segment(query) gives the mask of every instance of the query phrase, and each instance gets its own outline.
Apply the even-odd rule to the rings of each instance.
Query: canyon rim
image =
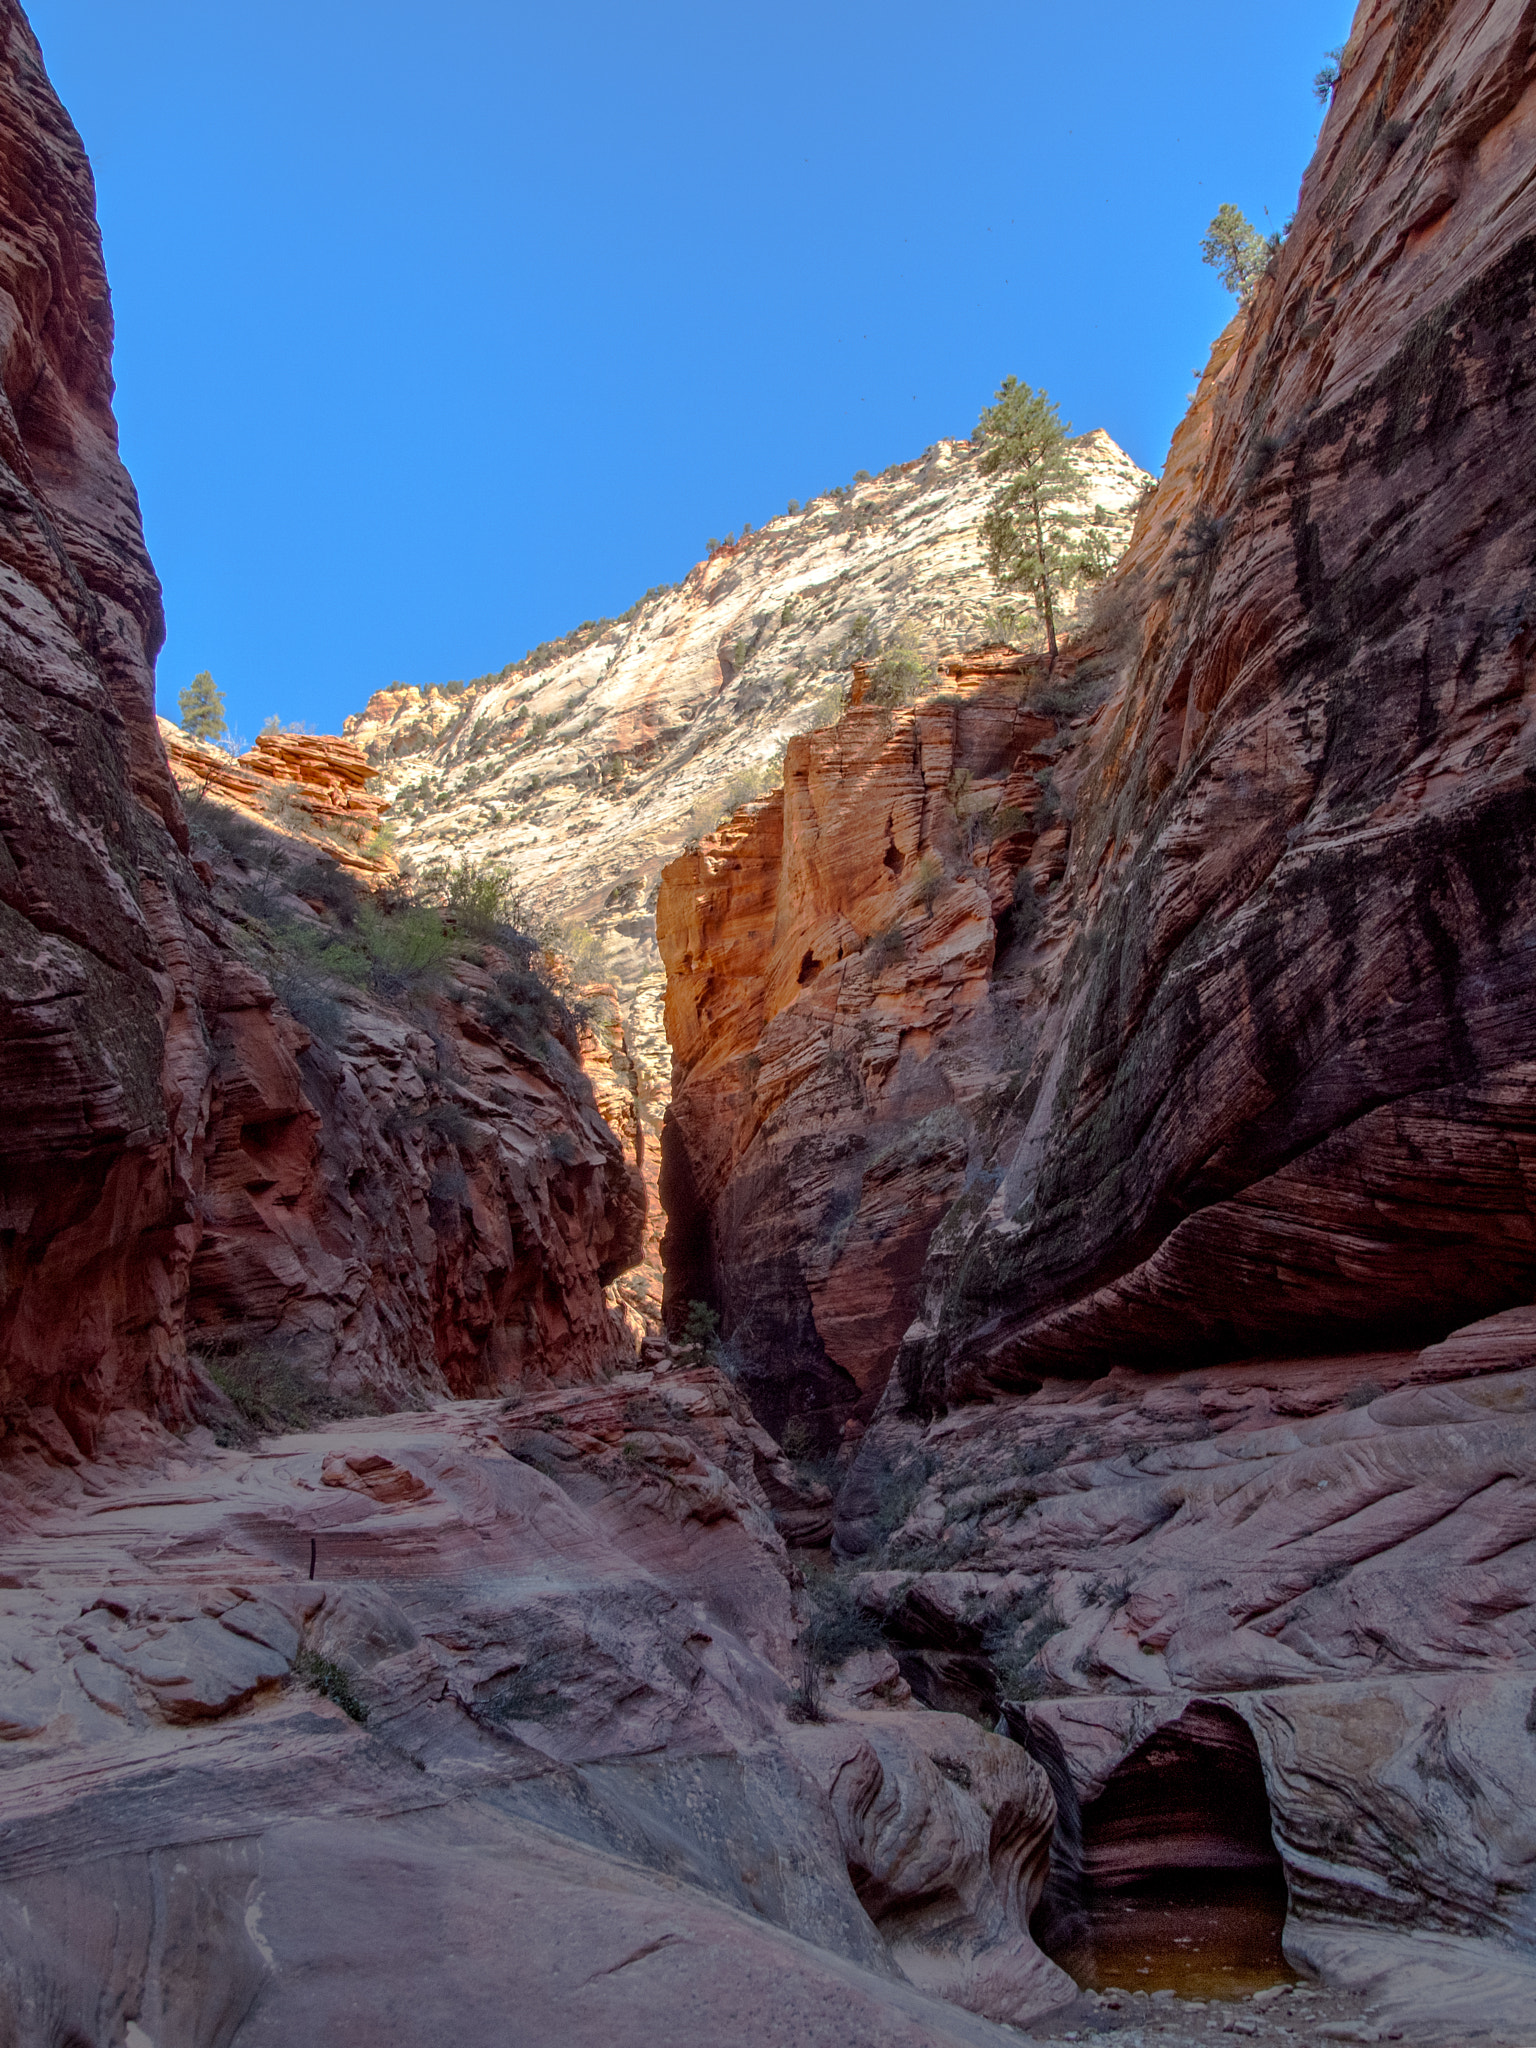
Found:
[[[0,0],[0,671],[0,1202],[0,2033],[18,2048],[263,2048],[263,2043],[992,2044],[1036,2036],[1530,2042],[1536,1984],[1536,745],[1530,715],[1536,607],[1536,7],[1516,0],[1364,0],[1289,232],[1213,353],[1156,485],[1099,429],[1071,442],[1079,495],[1118,563],[1070,608],[1054,663],[998,609],[975,536],[986,493],[974,444],[950,441],[716,550],[681,583],[461,691],[384,690],[332,737],[268,734],[237,761],[155,721],[161,601],[111,415],[111,315],[88,164],[16,0]],[[1269,1916],[1275,1952],[1257,1986],[1157,1986],[1103,1934],[1117,1909],[1211,1880]],[[512,861],[548,912],[591,928],[582,950],[515,916],[495,872]]]

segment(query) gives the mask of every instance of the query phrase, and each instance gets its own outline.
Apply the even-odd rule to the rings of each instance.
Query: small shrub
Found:
[[[550,1150],[552,1157],[561,1164],[574,1165],[579,1157],[579,1150],[574,1140],[568,1132],[560,1131],[555,1134],[551,1141]]]
[[[434,1135],[457,1147],[466,1147],[473,1142],[474,1128],[469,1118],[457,1104],[447,1101],[438,1101],[422,1111],[420,1118],[421,1125]]]
[[[294,1355],[278,1343],[270,1342],[195,1350],[193,1355],[209,1378],[229,1400],[247,1429],[259,1435],[304,1429],[319,1421],[367,1413],[366,1405],[332,1394]]]
[[[357,1695],[349,1675],[340,1664],[307,1647],[300,1650],[294,1662],[293,1671],[298,1682],[336,1704],[357,1723],[365,1724],[368,1718],[368,1710]]]
[[[1021,1699],[1044,1696],[1052,1682],[1037,1664],[1038,1651],[1066,1625],[1054,1602],[1050,1602],[1017,1634],[993,1651],[991,1660],[1004,1696]]]
[[[286,1009],[316,1040],[333,1048],[342,1044],[347,1036],[347,1022],[345,1010],[313,977],[296,968],[272,976],[274,991]]]
[[[930,851],[922,856],[915,871],[913,892],[915,900],[921,904],[926,912],[931,915],[936,901],[944,885],[944,864]]]
[[[807,1581],[807,1591],[813,1611],[800,1635],[799,1648],[807,1662],[817,1668],[835,1668],[857,1652],[884,1648],[885,1639],[879,1619],[862,1606],[852,1585],[834,1571]]]
[[[1383,1397],[1385,1390],[1379,1381],[1367,1379],[1354,1384],[1344,1396],[1344,1406],[1351,1410],[1367,1407],[1374,1401]]]
[[[982,645],[1022,646],[1034,630],[1033,621],[1012,604],[1003,604],[995,607],[985,615],[978,630]]]
[[[864,958],[872,974],[879,974],[899,962],[905,955],[905,938],[898,923],[893,921],[872,934],[864,949]]]
[[[720,1327],[720,1316],[707,1302],[695,1299],[690,1301],[681,1336],[681,1347],[687,1362],[693,1365],[701,1365],[707,1361],[714,1347]]]
[[[467,1201],[469,1193],[468,1181],[461,1165],[456,1164],[439,1169],[430,1176],[428,1194],[429,1206],[435,1213],[434,1220],[440,1225]]]
[[[921,695],[933,684],[933,673],[928,663],[914,649],[898,646],[887,650],[874,663],[866,696],[866,702],[890,708],[898,707]]]
[[[902,1527],[916,1505],[933,1472],[934,1460],[924,1453],[904,1466],[886,1469],[880,1476],[880,1500],[874,1520],[877,1533],[887,1541]]]
[[[803,1417],[792,1417],[784,1428],[781,1439],[781,1447],[787,1457],[793,1460],[802,1460],[813,1456],[816,1446],[812,1431]]]
[[[1176,577],[1193,575],[1213,558],[1221,544],[1228,522],[1217,518],[1205,507],[1197,506],[1190,518],[1180,545],[1170,556],[1170,567]]]
[[[800,1724],[819,1724],[827,1719],[823,1706],[821,1672],[814,1660],[808,1657],[802,1663],[800,1675],[786,1708],[787,1719]]]
[[[504,924],[515,922],[513,911],[522,907],[507,871],[492,864],[462,858],[448,868],[442,882],[445,907],[460,932],[472,938],[493,939]]]

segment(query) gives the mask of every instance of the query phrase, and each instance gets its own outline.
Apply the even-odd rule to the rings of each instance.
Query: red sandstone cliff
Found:
[[[319,992],[324,1035],[299,1021],[271,985],[282,964],[261,934],[276,914],[319,944],[342,937],[337,910],[290,894],[283,879],[304,850],[269,833],[244,867],[204,845],[197,866],[152,709],[152,662],[162,637],[160,601],[111,417],[111,317],[87,164],[18,6],[0,3],[0,196],[9,226],[0,255],[0,578],[7,598],[0,621],[0,1194],[0,1412],[14,1431],[57,1414],[87,1447],[112,1412],[136,1406],[183,1418],[196,1395],[186,1347],[276,1342],[340,1385],[391,1395],[599,1371],[634,1348],[602,1288],[638,1251],[641,1207],[634,1174],[570,1051],[521,1047],[485,1026],[483,988],[497,968],[460,959],[439,988],[405,1004],[383,987]],[[261,742],[236,773],[295,786],[310,821],[372,830],[379,810],[361,791],[368,765],[342,744],[283,736]]]
[[[1532,1989],[1532,1531],[1536,1526],[1536,1214],[1530,1169],[1536,1080],[1536,729],[1531,714],[1536,445],[1536,7],[1510,0],[1367,0],[1291,233],[1249,308],[1223,335],[1127,556],[1055,678],[980,657],[944,700],[883,720],[862,709],[792,750],[785,786],[667,870],[658,911],[676,1067],[664,1173],[672,1296],[714,1298],[759,1409],[783,1436],[799,1416],[828,1444],[851,1418],[835,1522],[850,1585],[929,1704],[994,1714],[1055,1759],[1062,1810],[1080,1809],[1082,1867],[1153,1885],[1269,1857],[1293,1964],[1370,1991],[1381,2030],[1456,2011],[1524,2039]],[[1252,1810],[1216,1790],[1246,1755]]]
[[[673,1222],[680,1285],[714,1290],[764,1370],[836,1410],[880,1387],[907,1311],[921,1309],[901,1352],[909,1397],[938,1405],[982,1384],[1105,1363],[1425,1338],[1529,1295],[1536,1269],[1528,1175],[1534,860],[1529,699],[1532,421],[1524,369],[1533,344],[1532,19],[1518,5],[1366,7],[1288,240],[1246,315],[1223,336],[1157,494],[1064,679],[959,682],[958,701],[887,719],[865,710],[792,749],[786,788],[669,870],[659,907],[675,1056]],[[930,1229],[948,1212],[924,1283],[917,1276]]]

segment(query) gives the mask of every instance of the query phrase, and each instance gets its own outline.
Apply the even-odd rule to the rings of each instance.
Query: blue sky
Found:
[[[1230,301],[1197,255],[1206,221],[1228,199],[1266,227],[1287,218],[1321,118],[1310,80],[1351,19],[1343,0],[1249,7],[1224,0],[827,4],[530,7],[519,0],[267,0],[259,9],[174,0],[33,0],[29,10],[55,82],[92,155],[117,320],[118,417],[168,608],[161,709],[198,668],[211,669],[246,736],[271,714],[329,731],[387,682],[468,678],[687,571],[708,539],[970,428],[1004,374],[1046,386],[1079,431],[1098,425],[1155,468]]]

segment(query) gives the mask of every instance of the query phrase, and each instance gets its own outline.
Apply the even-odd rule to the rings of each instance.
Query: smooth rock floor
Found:
[[[1086,1992],[1075,2006],[1028,2032],[1027,2038],[1045,2043],[1089,2043],[1101,2037],[1113,2037],[1116,2048],[1139,2048],[1139,2044],[1157,2042],[1160,2048],[1176,2048],[1228,2036],[1259,2048],[1298,2048],[1298,2044],[1406,2042],[1436,2048],[1530,2048],[1536,2028],[1522,2038],[1510,2032],[1415,2027],[1410,2023],[1372,2019],[1362,1995],[1307,1985],[1268,1988],[1244,2000],[1189,2000],[1168,1992]]]

